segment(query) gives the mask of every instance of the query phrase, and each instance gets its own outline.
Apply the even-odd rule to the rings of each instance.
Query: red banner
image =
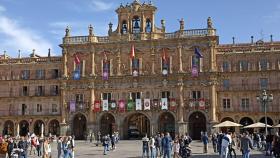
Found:
[[[170,108],[169,106],[170,110],[176,110],[177,105],[176,104],[176,99],[174,98],[170,98]]]
[[[95,101],[94,102],[94,111],[96,112],[100,112],[101,108],[101,101],[97,101],[99,100]]]
[[[123,100],[119,100],[118,102],[119,112],[125,112],[125,101]]]

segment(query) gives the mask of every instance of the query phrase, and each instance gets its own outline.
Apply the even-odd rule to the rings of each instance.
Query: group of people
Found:
[[[142,157],[159,158],[157,157],[170,158],[173,153],[173,158],[181,158],[179,157],[185,158],[190,156],[191,154],[191,150],[189,146],[189,145],[192,141],[191,137],[187,134],[183,135],[180,138],[177,134],[173,140],[169,132],[164,133],[159,133],[155,136],[151,136],[149,139],[147,135],[145,135],[142,139]]]
[[[107,155],[107,152],[111,150],[115,150],[116,148],[116,143],[118,143],[119,139],[118,135],[119,134],[115,133],[111,135],[107,134],[109,135],[104,135],[101,140],[101,142],[104,148],[103,153],[105,155]]]

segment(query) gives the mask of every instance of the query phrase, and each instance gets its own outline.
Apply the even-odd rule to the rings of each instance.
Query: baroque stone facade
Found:
[[[72,36],[70,28],[66,28],[62,45],[62,56],[54,57],[42,57],[36,56],[35,49],[29,58],[10,58],[4,53],[0,60],[0,99],[0,126],[3,134],[22,135],[29,131],[38,134],[42,132],[63,135],[72,133],[79,139],[83,139],[86,133],[92,131],[96,133],[109,134],[115,131],[119,131],[121,138],[128,138],[136,134],[154,134],[158,131],[168,131],[172,134],[189,132],[194,139],[200,139],[200,131],[206,131],[211,132],[213,124],[226,120],[231,120],[246,125],[254,122],[263,121],[264,114],[263,109],[255,98],[262,89],[266,89],[275,96],[273,102],[268,105],[269,124],[279,124],[279,98],[280,42],[266,42],[262,41],[240,44],[219,44],[219,39],[213,26],[211,18],[207,19],[206,28],[185,30],[184,19],[180,20],[178,31],[170,33],[165,33],[165,21],[161,19],[161,27],[155,27],[155,15],[157,8],[152,4],[142,4],[137,0],[125,6],[121,5],[116,11],[118,15],[117,29],[113,32],[111,23],[109,24],[108,35],[103,37],[94,35],[93,25],[88,27],[88,36]],[[168,109],[163,109],[166,102]],[[197,58],[201,53],[202,57]],[[121,105],[126,105],[123,109]]]

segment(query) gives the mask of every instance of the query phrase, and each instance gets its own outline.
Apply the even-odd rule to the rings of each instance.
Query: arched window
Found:
[[[128,30],[127,29],[127,21],[125,19],[122,23],[122,27],[121,32],[122,34],[126,34]]]
[[[152,25],[150,19],[147,19],[146,22],[146,32],[149,33],[152,31]]]
[[[133,27],[132,25],[133,29],[133,33],[140,33],[140,18],[137,16],[135,16],[132,21]]]

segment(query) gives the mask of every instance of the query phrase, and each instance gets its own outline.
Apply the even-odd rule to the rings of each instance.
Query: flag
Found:
[[[176,99],[175,98],[171,98],[170,101],[170,110],[176,110]]]
[[[119,100],[118,105],[119,103],[119,112],[124,112],[125,110],[125,101],[123,100]]]
[[[111,110],[115,110],[117,106],[116,103],[115,99],[114,101],[113,99],[110,104],[110,108]]]
[[[167,49],[163,48],[163,52],[162,57],[163,63],[167,63],[167,57],[166,50]]]
[[[100,112],[100,101],[94,101],[94,111],[96,112]]]
[[[109,110],[108,101],[109,100],[103,100],[102,103],[102,107],[103,111],[108,111]]]
[[[192,74],[192,77],[198,77],[198,69],[196,65],[192,65],[192,72],[191,70]]]
[[[150,110],[151,109],[150,106],[150,99],[144,99],[144,110]]]
[[[135,105],[133,101],[134,100],[128,100],[127,106],[127,110],[130,111],[132,111],[133,110]]]
[[[161,109],[164,110],[168,110],[168,99],[166,98],[161,98]]]
[[[142,110],[142,100],[140,99],[136,99],[136,110]]]
[[[70,101],[70,106],[69,104],[70,108],[70,112],[75,112],[76,108],[76,104],[75,101]]]
[[[102,74],[103,80],[108,80],[109,75],[109,71],[110,67],[109,69],[110,66],[108,61],[104,59],[103,62],[103,76]]]
[[[74,61],[76,65],[79,65],[80,63],[80,59],[77,54],[74,54]]]
[[[199,109],[201,110],[205,110],[205,103],[204,99],[199,99]]]
[[[169,68],[168,59],[166,52],[166,50],[164,47],[163,49],[162,52],[163,50],[162,55],[162,73],[163,75],[167,75],[168,73]]]
[[[200,52],[198,48],[196,46],[195,50],[195,54],[197,58],[203,58],[203,56]]]
[[[135,49],[133,44],[131,46],[131,50],[130,57],[132,60],[135,56]]]

